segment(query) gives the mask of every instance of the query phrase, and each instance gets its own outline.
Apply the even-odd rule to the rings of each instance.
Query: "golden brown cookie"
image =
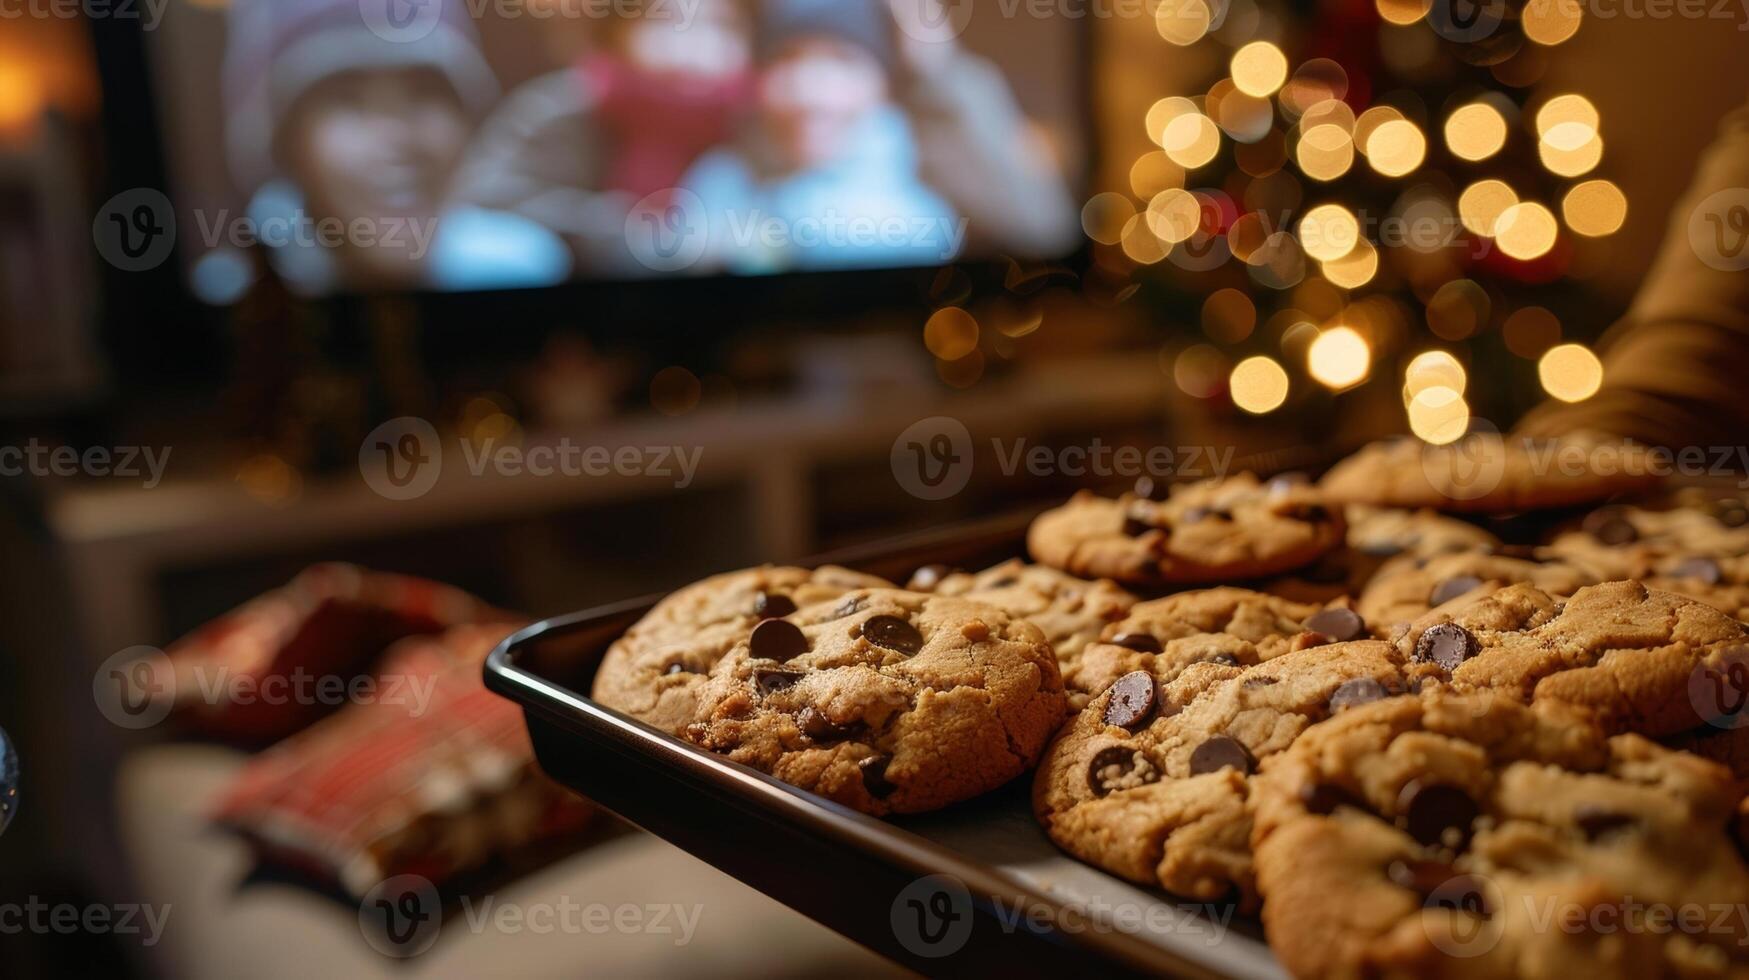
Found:
[[[1710,708],[1692,693],[1709,673],[1727,673],[1749,646],[1749,631],[1742,624],[1704,603],[1629,581],[1584,587],[1563,602],[1529,585],[1514,585],[1469,603],[1454,603],[1433,611],[1403,629],[1394,639],[1401,655],[1448,669],[1453,686],[1460,690],[1493,690],[1522,701],[1561,701],[1591,711],[1608,733],[1635,732],[1656,738],[1678,735],[1709,722]]]
[[[694,719],[697,692],[714,663],[761,620],[841,596],[854,589],[890,587],[884,580],[835,566],[813,569],[767,566],[716,575],[669,594],[609,648],[595,676],[591,697],[598,702],[675,734]]]
[[[1066,676],[1087,644],[1097,639],[1108,625],[1122,619],[1138,598],[1109,580],[1084,580],[1046,566],[1026,563],[1015,558],[978,573],[949,572],[934,566],[919,570],[907,586],[914,591],[976,599],[1038,625],[1051,645]]]
[[[1124,676],[1087,706],[1048,749],[1033,783],[1035,812],[1053,842],[1075,857],[1129,879],[1200,900],[1215,900],[1237,893],[1246,904],[1253,896],[1249,846],[1248,781],[1260,761],[1287,748],[1310,725],[1355,706],[1409,689],[1438,671],[1406,663],[1387,642],[1364,640],[1292,652],[1250,669],[1199,663],[1165,685],[1143,670]]]
[[[1749,895],[1749,874],[1732,836],[1742,790],[1723,768],[1631,735],[1608,738],[1585,714],[1551,702],[1530,708],[1499,697],[1433,689],[1356,708],[1305,732],[1291,748],[1268,761],[1255,783],[1255,868],[1269,942],[1288,972],[1304,977],[1629,978],[1660,976],[1740,976],[1749,970],[1749,925],[1738,912]]]
[[[1618,493],[1645,489],[1658,483],[1647,449],[1583,433],[1557,440],[1538,440],[1489,434],[1471,435],[1449,445],[1434,446],[1409,438],[1372,443],[1330,469],[1319,485],[1329,499],[1341,504],[1366,504],[1463,512],[1496,513],[1573,506],[1602,500]]]
[[[1295,573],[1271,580],[1259,586],[1260,590],[1302,602],[1326,603],[1344,596],[1357,596],[1387,562],[1397,558],[1426,559],[1442,555],[1500,548],[1501,542],[1494,534],[1469,522],[1427,509],[1413,510],[1352,505],[1344,508],[1347,526],[1346,544]]]
[[[1222,582],[1276,575],[1310,564],[1343,542],[1344,525],[1339,511],[1325,506],[1316,489],[1290,481],[1262,483],[1248,473],[1179,486],[1165,500],[1151,500],[1131,493],[1114,500],[1081,491],[1065,505],[1040,515],[1029,528],[1028,547],[1035,560],[1078,576],[1110,578],[1125,584],[1149,586]]]
[[[1480,598],[1510,584],[1531,583],[1548,592],[1564,595],[1601,580],[1598,573],[1568,561],[1485,553],[1477,551],[1426,558],[1401,557],[1381,568],[1358,598],[1357,608],[1370,621],[1384,628],[1410,621],[1438,606]]]
[[[1029,769],[1065,715],[1065,700],[1055,658],[1039,627],[978,601],[888,589],[854,591],[839,599],[764,622],[726,653],[700,692],[697,719],[683,734],[694,743],[845,805],[874,815],[932,810],[988,791]]]

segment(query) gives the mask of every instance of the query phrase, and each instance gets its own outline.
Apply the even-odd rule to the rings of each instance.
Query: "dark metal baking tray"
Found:
[[[883,820],[863,815],[706,751],[595,703],[585,694],[605,648],[660,597],[652,596],[544,620],[513,635],[491,654],[484,669],[486,685],[523,706],[538,761],[548,774],[614,813],[863,945],[924,975],[959,975],[995,972],[1262,978],[1283,976],[1255,924],[1224,905],[1195,906],[1126,882],[1069,858],[1053,847],[1031,816],[1027,776],[990,795],[934,813]],[[1027,511],[830,555],[803,564],[843,564],[902,582],[918,567],[934,563],[974,569],[1022,554]]]

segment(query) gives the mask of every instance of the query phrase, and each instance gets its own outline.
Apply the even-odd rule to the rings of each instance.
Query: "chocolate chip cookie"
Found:
[[[1345,508],[1347,531],[1345,545],[1293,574],[1269,581],[1258,588],[1269,593],[1304,602],[1326,603],[1343,596],[1358,595],[1388,561],[1401,557],[1423,559],[1448,554],[1499,548],[1502,544],[1495,535],[1477,525],[1427,509],[1413,510],[1352,505]]]
[[[1042,514],[1029,528],[1028,545],[1035,560],[1077,576],[1110,578],[1129,585],[1154,586],[1224,582],[1280,574],[1309,564],[1341,544],[1345,529],[1340,511],[1326,506],[1316,489],[1290,481],[1260,482],[1248,473],[1179,486],[1162,500],[1132,493],[1113,500],[1082,491],[1063,506]],[[1148,484],[1149,496],[1161,496]]]
[[[1501,697],[1431,688],[1418,696],[1392,698],[1353,709],[1307,731],[1253,780],[1255,868],[1269,943],[1288,972],[1305,977],[1485,977],[1569,979],[1577,977],[1738,976],[1749,970],[1749,931],[1738,911],[1749,894],[1749,873],[1731,835],[1742,791],[1723,768],[1629,734],[1608,739],[1585,713],[1555,703],[1525,706]]]
[[[595,677],[591,698],[664,730],[676,733],[695,718],[697,690],[716,661],[763,619],[791,614],[799,607],[834,599],[854,589],[891,587],[885,580],[834,566],[812,569],[767,566],[716,575],[667,595],[608,649]]]
[[[1574,506],[1602,500],[1618,493],[1646,488],[1657,484],[1647,449],[1583,432],[1557,440],[1541,440],[1486,434],[1471,435],[1449,445],[1435,446],[1411,439],[1395,439],[1370,444],[1330,469],[1318,486],[1330,500],[1345,504],[1367,504],[1463,512],[1494,513]]]
[[[1368,620],[1386,627],[1412,620],[1445,603],[1478,598],[1511,584],[1531,583],[1548,592],[1564,595],[1601,580],[1598,573],[1565,560],[1480,552],[1471,552],[1427,558],[1400,557],[1382,567],[1358,598],[1357,608]]]
[[[1234,586],[1181,593],[1137,604],[1122,621],[1107,627],[1100,642],[1089,644],[1077,661],[1066,666],[1064,677],[1073,702],[1101,692],[1117,678],[1140,669],[1162,682],[1170,682],[1192,664],[1206,662],[1248,667],[1288,652],[1295,647],[1365,638],[1370,634],[1364,620],[1343,606],[1328,609]]]
[[[1055,658],[1039,627],[977,600],[884,589],[862,590],[761,623],[726,653],[699,694],[698,718],[683,734],[692,742],[845,805],[876,815],[927,811],[987,792],[1029,769],[1065,715],[1065,699]]]
[[[1138,598],[1109,580],[1084,580],[1046,566],[1026,563],[1015,558],[975,574],[949,571],[934,565],[914,573],[908,587],[915,591],[976,599],[1040,626],[1067,675],[1088,643],[1097,640],[1105,626],[1122,619]]]
[[[1052,840],[1075,857],[1127,878],[1202,901],[1237,896],[1247,905],[1253,895],[1249,843],[1248,782],[1260,762],[1288,747],[1309,725],[1372,700],[1408,690],[1438,671],[1405,662],[1386,642],[1365,640],[1296,651],[1249,669],[1217,664],[1198,664],[1165,685],[1144,670],[1125,675],[1082,710],[1047,751],[1034,782],[1035,813]]]
[[[1727,673],[1749,646],[1749,629],[1726,614],[1695,600],[1626,580],[1581,588],[1564,602],[1527,584],[1514,585],[1477,600],[1438,608],[1404,628],[1394,640],[1402,656],[1438,664],[1450,672],[1453,686],[1460,690],[1493,690],[1522,701],[1559,701],[1590,710],[1608,733],[1635,732],[1655,738],[1677,735],[1708,723],[1703,701],[1690,694],[1699,676]]]
[[[1546,551],[1604,571],[1611,578],[1637,578],[1651,587],[1690,596],[1743,620],[1749,612],[1749,512],[1738,497],[1695,499],[1685,505],[1659,509],[1617,505],[1600,508],[1552,538]]]

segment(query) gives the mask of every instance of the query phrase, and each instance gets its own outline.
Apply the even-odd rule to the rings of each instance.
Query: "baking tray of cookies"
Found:
[[[1032,816],[1026,775],[981,797],[926,814],[876,819],[798,789],[598,704],[585,694],[606,648],[661,598],[650,596],[553,618],[521,630],[492,653],[484,670],[488,687],[522,704],[539,763],[549,775],[625,819],[898,963],[929,975],[1003,970],[1206,977],[1283,977],[1256,924],[1225,904],[1195,904],[1136,886],[1065,856],[1051,844]],[[839,565],[899,581],[928,564],[978,568],[1023,555],[1026,530],[1036,512],[1028,510],[821,557],[801,565]]]

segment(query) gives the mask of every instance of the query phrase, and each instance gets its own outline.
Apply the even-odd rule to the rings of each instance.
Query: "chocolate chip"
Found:
[[[1109,642],[1116,645],[1130,649],[1137,652],[1155,654],[1162,652],[1163,647],[1160,641],[1149,633],[1143,633],[1125,632],[1113,637]]]
[[[763,669],[754,671],[753,678],[756,688],[762,696],[791,687],[804,676],[802,673],[767,669]]]
[[[1362,617],[1349,608],[1339,606],[1321,610],[1307,619],[1304,624],[1305,629],[1326,635],[1339,642],[1355,640],[1365,635],[1366,625]]]
[[[1626,545],[1639,539],[1638,529],[1624,516],[1624,511],[1619,508],[1603,508],[1589,514],[1582,523],[1582,529],[1600,543],[1610,546]]]
[[[784,617],[796,612],[797,607],[792,599],[784,595],[765,592],[761,591],[756,597],[753,610],[755,616],[763,619]]]
[[[808,706],[798,715],[798,725],[809,738],[817,742],[840,741],[854,733],[860,726],[855,724],[847,725],[840,725],[831,721],[823,712],[813,706]]]
[[[1469,631],[1454,623],[1445,623],[1428,628],[1417,641],[1413,658],[1418,662],[1435,664],[1450,672],[1479,653],[1479,643]]]
[[[923,639],[916,627],[906,620],[890,615],[877,615],[864,622],[862,629],[863,636],[876,645],[909,656],[915,655],[923,646]]]
[[[1156,686],[1153,676],[1145,671],[1134,671],[1118,679],[1110,688],[1110,697],[1103,715],[1106,724],[1127,728],[1133,727],[1144,721],[1153,713],[1156,703]]]
[[[859,766],[864,786],[871,796],[881,799],[890,795],[899,787],[887,779],[886,772],[893,759],[889,755],[877,755],[861,760]]]
[[[799,627],[783,619],[768,619],[759,623],[749,637],[749,648],[754,657],[785,662],[807,651],[808,640]]]
[[[1151,524],[1134,517],[1126,517],[1123,524],[1122,533],[1130,538],[1139,537],[1155,529]]]
[[[1467,845],[1474,820],[1480,815],[1480,809],[1473,799],[1461,789],[1447,784],[1429,783],[1413,780],[1402,789],[1398,799],[1399,821],[1410,836],[1427,846],[1448,846],[1460,851]]]
[[[913,590],[922,591],[928,591],[934,589],[942,579],[953,573],[949,566],[941,564],[931,564],[918,569],[912,576],[909,584]]]
[[[1225,768],[1235,769],[1242,775],[1248,775],[1253,770],[1253,760],[1248,750],[1237,740],[1225,735],[1215,735],[1198,745],[1191,755],[1190,764],[1192,776],[1215,772]]]
[[[1138,760],[1138,754],[1134,749],[1121,746],[1111,746],[1096,754],[1089,765],[1087,776],[1090,789],[1098,797],[1104,797],[1120,785],[1140,780],[1140,784],[1152,783],[1159,779],[1159,772],[1143,760]],[[1106,773],[1115,767],[1116,772]]]
[[[1136,481],[1133,490],[1134,495],[1142,499],[1154,502],[1165,500],[1169,495],[1169,488],[1167,484],[1144,475],[1139,477]]]
[[[1233,518],[1231,512],[1224,509],[1197,506],[1189,509],[1180,517],[1180,523],[1191,524],[1213,519],[1230,522]]]
[[[1317,815],[1329,815],[1339,807],[1346,806],[1361,810],[1367,810],[1364,802],[1343,787],[1325,783],[1316,783],[1303,786],[1300,793],[1301,800],[1308,812]]]
[[[1339,685],[1329,698],[1328,707],[1331,715],[1335,715],[1348,708],[1357,707],[1388,697],[1390,693],[1383,684],[1372,678],[1362,678],[1351,679]]]
[[[987,589],[996,589],[1007,588],[1018,584],[1019,580],[1018,576],[1005,576],[1001,578],[988,583],[983,587]]]
[[[1322,559],[1300,572],[1300,577],[1315,584],[1334,584],[1345,581],[1348,577],[1349,571],[1340,554],[1334,554]]]
[[[1480,578],[1470,575],[1461,575],[1445,579],[1437,584],[1429,595],[1429,605],[1437,607],[1458,598],[1480,587],[1483,583]]]
[[[1723,577],[1721,568],[1713,559],[1702,557],[1695,557],[1684,560],[1670,570],[1669,574],[1675,578],[1694,579],[1708,585],[1717,585]]]
[[[1634,828],[1637,824],[1636,817],[1593,803],[1580,803],[1575,807],[1574,816],[1575,822],[1588,839],[1593,841],[1610,834]]]
[[[1712,511],[1715,520],[1729,528],[1737,528],[1749,523],[1749,508],[1743,500],[1728,498],[1717,501],[1713,504]]]

